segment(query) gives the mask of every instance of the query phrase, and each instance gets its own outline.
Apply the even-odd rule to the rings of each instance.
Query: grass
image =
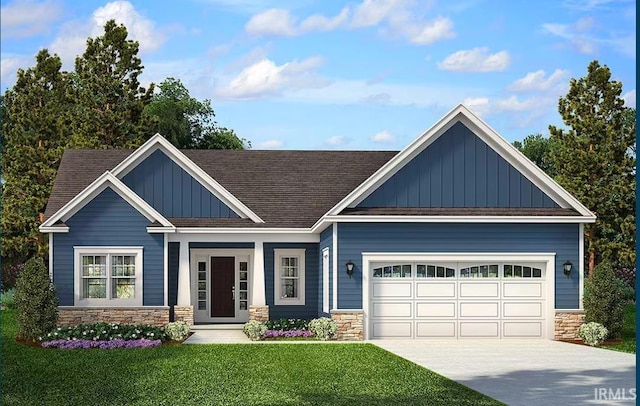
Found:
[[[636,304],[633,302],[625,305],[624,314],[625,312],[622,333],[622,343],[615,345],[605,347],[605,348],[618,351],[636,354]]]
[[[494,405],[501,403],[387,352],[371,344],[308,344],[257,345],[253,344],[176,345],[142,349],[92,350],[59,350],[30,347],[15,342],[15,310],[2,310],[2,361],[2,405],[78,405],[82,404],[103,405],[123,404],[140,405],[186,405],[190,404],[227,405]]]

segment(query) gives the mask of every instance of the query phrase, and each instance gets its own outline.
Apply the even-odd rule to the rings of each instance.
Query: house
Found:
[[[60,324],[74,324],[99,320],[161,324],[178,319],[190,324],[241,323],[254,319],[331,317],[338,322],[341,339],[414,338],[571,338],[583,318],[583,225],[595,221],[595,215],[461,104],[401,151],[266,151],[178,150],[158,134],[136,150],[69,150],[64,153],[40,231],[49,235],[50,272],[60,300]]]

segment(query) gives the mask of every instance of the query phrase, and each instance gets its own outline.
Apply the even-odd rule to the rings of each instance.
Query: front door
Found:
[[[211,257],[211,264],[210,268],[211,276],[211,317],[235,317],[235,257]]]

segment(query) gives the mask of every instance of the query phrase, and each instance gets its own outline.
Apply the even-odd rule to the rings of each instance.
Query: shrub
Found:
[[[68,340],[55,340],[42,343],[42,347],[47,348],[72,349],[80,349],[97,348],[104,349],[127,348],[140,348],[160,346],[162,340],[150,340],[146,339],[132,340],[124,340],[120,339],[105,341],[98,341],[79,339],[72,339]]]
[[[3,292],[13,288],[16,286],[17,279],[21,273],[24,269],[24,264],[10,264],[2,267],[2,276],[1,274],[2,290]]]
[[[622,330],[624,315],[623,294],[610,264],[605,262],[598,265],[594,270],[593,276],[587,280],[585,287],[585,293],[583,303],[585,311],[585,323],[594,322],[599,323],[606,327],[611,338],[618,338]]]
[[[622,280],[635,290],[636,282],[636,268],[620,268],[615,270],[615,273],[616,277]]]
[[[54,285],[50,281],[47,270],[41,258],[33,258],[28,260],[16,283],[15,301],[17,312],[16,318],[17,322],[17,337],[28,340],[35,340],[53,329],[57,323],[58,315],[58,302]]]
[[[286,319],[282,319],[270,320],[265,323],[268,330],[290,331],[295,330],[308,330],[309,326],[309,320],[303,319]]]
[[[3,306],[9,309],[15,309],[15,292],[16,292],[15,288],[12,288],[2,293],[0,293],[0,301]]]
[[[188,335],[190,331],[189,326],[185,322],[180,321],[176,322],[172,322],[168,323],[165,327],[165,332],[167,337],[172,340],[177,341],[181,341],[185,339]]]
[[[255,341],[261,340],[267,332],[267,326],[263,323],[259,322],[255,320],[252,320],[244,324],[243,331],[244,333],[250,340]]]
[[[336,322],[329,318],[324,317],[320,318],[314,319],[309,323],[309,330],[317,337],[321,340],[327,340],[335,336],[337,330],[337,326]]]
[[[589,322],[581,325],[578,331],[579,336],[583,339],[584,342],[591,346],[597,346],[601,344],[607,338],[608,332],[606,328],[601,324],[594,322]]]
[[[67,340],[84,340],[101,341],[122,340],[126,341],[144,339],[154,340],[158,339],[162,341],[166,340],[166,335],[163,329],[159,327],[144,324],[138,325],[131,325],[127,324],[98,322],[90,324],[82,324],[74,326],[58,327],[39,338],[42,341]]]
[[[635,301],[635,289],[628,285],[625,281],[621,279],[616,277],[616,284],[617,284],[621,294],[622,301],[625,303]]]

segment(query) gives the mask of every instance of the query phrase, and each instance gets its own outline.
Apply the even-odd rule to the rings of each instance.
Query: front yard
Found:
[[[2,405],[78,405],[82,404],[103,405],[123,404],[148,405],[218,404],[225,405],[463,405],[495,405],[501,403],[369,344],[198,345],[170,345],[153,348],[102,350],[60,350],[29,347],[15,342],[15,311],[3,310],[1,314],[2,338],[1,346],[2,362]]]
[[[636,302],[625,304],[625,313],[622,334],[622,343],[616,345],[605,347],[608,349],[630,353],[636,353]]]

